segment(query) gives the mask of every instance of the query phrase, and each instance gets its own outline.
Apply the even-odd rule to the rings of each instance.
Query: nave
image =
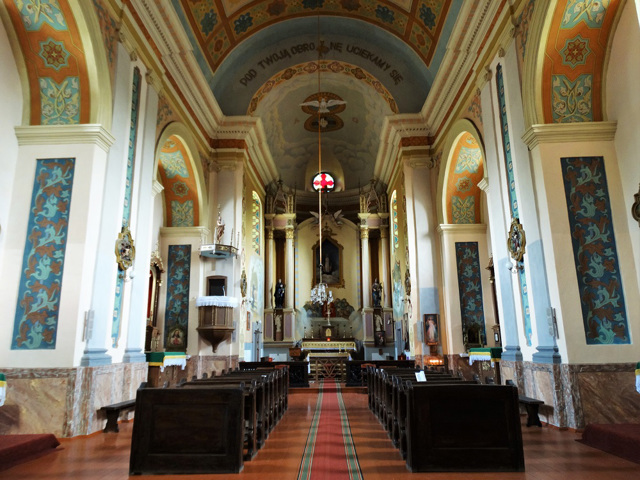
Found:
[[[342,389],[342,395],[362,476],[366,480],[472,480],[602,480],[626,480],[640,476],[640,465],[628,461],[581,444],[575,441],[580,435],[568,430],[562,431],[552,427],[526,428],[524,416],[522,431],[524,447],[526,471],[521,473],[410,473],[397,450],[393,447],[384,430],[368,408],[366,395],[359,389]],[[58,480],[66,479],[117,480],[128,478],[130,446],[133,422],[122,422],[118,434],[95,433],[89,436],[61,440],[61,446],[54,452],[43,457],[1,472],[0,477],[15,480],[39,479]],[[290,390],[288,410],[256,457],[245,464],[241,474],[207,475],[143,475],[130,478],[145,479],[183,479],[195,480],[221,478],[273,480],[295,480],[299,478],[300,466],[312,423],[318,398],[318,389],[313,388]],[[334,471],[329,470],[320,475],[313,471],[310,480],[325,479],[339,480]],[[340,428],[330,432],[336,439],[327,443],[342,442]]]

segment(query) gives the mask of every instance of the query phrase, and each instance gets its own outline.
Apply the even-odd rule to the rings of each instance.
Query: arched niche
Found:
[[[464,178],[464,173],[456,173],[456,167],[459,163],[461,148],[465,148],[465,143],[469,140],[473,140],[473,145],[478,151],[480,163],[476,173],[470,172],[468,177],[469,183],[467,188],[459,184],[458,188],[464,190],[462,198],[468,198],[472,196],[478,204],[474,206],[475,212],[474,221],[469,223],[482,223],[483,202],[484,198],[479,189],[478,184],[487,176],[484,168],[485,160],[485,152],[481,140],[481,135],[473,123],[466,119],[461,119],[454,124],[449,132],[443,145],[443,153],[442,157],[445,161],[439,172],[437,196],[437,215],[439,224],[450,224],[450,212],[446,209],[452,204],[451,197],[454,192],[457,183]]]
[[[197,145],[191,133],[186,126],[180,123],[174,122],[167,125],[159,137],[156,149],[154,170],[156,179],[164,186],[164,226],[200,226],[207,223],[208,209],[206,198],[204,175]],[[172,210],[172,201],[184,205],[187,201],[191,201],[193,206],[193,225],[176,225],[171,220]],[[172,154],[171,162],[175,161],[174,170],[177,172],[188,173],[188,177],[177,175],[173,171],[167,175],[161,160],[168,152]],[[183,210],[188,215],[187,209]],[[180,162],[185,162],[182,166]]]

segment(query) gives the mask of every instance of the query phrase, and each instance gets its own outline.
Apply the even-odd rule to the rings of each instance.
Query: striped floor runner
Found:
[[[320,386],[315,412],[309,432],[298,474],[298,480],[347,480],[362,480],[362,475],[354,446],[346,410],[342,398],[340,384],[331,379],[326,379]]]

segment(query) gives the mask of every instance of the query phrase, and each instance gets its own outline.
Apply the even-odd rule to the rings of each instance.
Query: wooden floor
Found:
[[[625,460],[581,444],[575,441],[581,435],[548,427],[523,427],[526,473],[410,473],[378,422],[368,409],[366,394],[347,391],[342,393],[348,412],[357,453],[365,480],[427,479],[434,480],[513,480],[629,480],[640,477],[640,465]],[[120,433],[98,433],[88,437],[61,440],[62,445],[55,452],[0,473],[1,479],[73,479],[112,480],[128,478],[129,457],[132,423],[120,423]],[[265,446],[252,461],[245,463],[243,472],[237,475],[138,476],[130,478],[143,479],[151,478],[164,480],[179,478],[194,480],[218,478],[292,480],[296,478],[317,396],[315,392],[295,393],[290,394],[288,411],[268,439]]]

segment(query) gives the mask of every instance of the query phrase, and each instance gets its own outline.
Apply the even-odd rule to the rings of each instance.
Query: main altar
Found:
[[[303,339],[301,343],[302,350],[308,353],[308,357],[310,365],[310,372],[316,382],[321,378],[338,378],[342,380],[346,379],[346,363],[350,358],[352,353],[356,348],[356,344],[353,338],[345,338],[337,340],[331,338],[331,326],[327,326],[325,331],[329,331],[324,340],[320,339]]]

